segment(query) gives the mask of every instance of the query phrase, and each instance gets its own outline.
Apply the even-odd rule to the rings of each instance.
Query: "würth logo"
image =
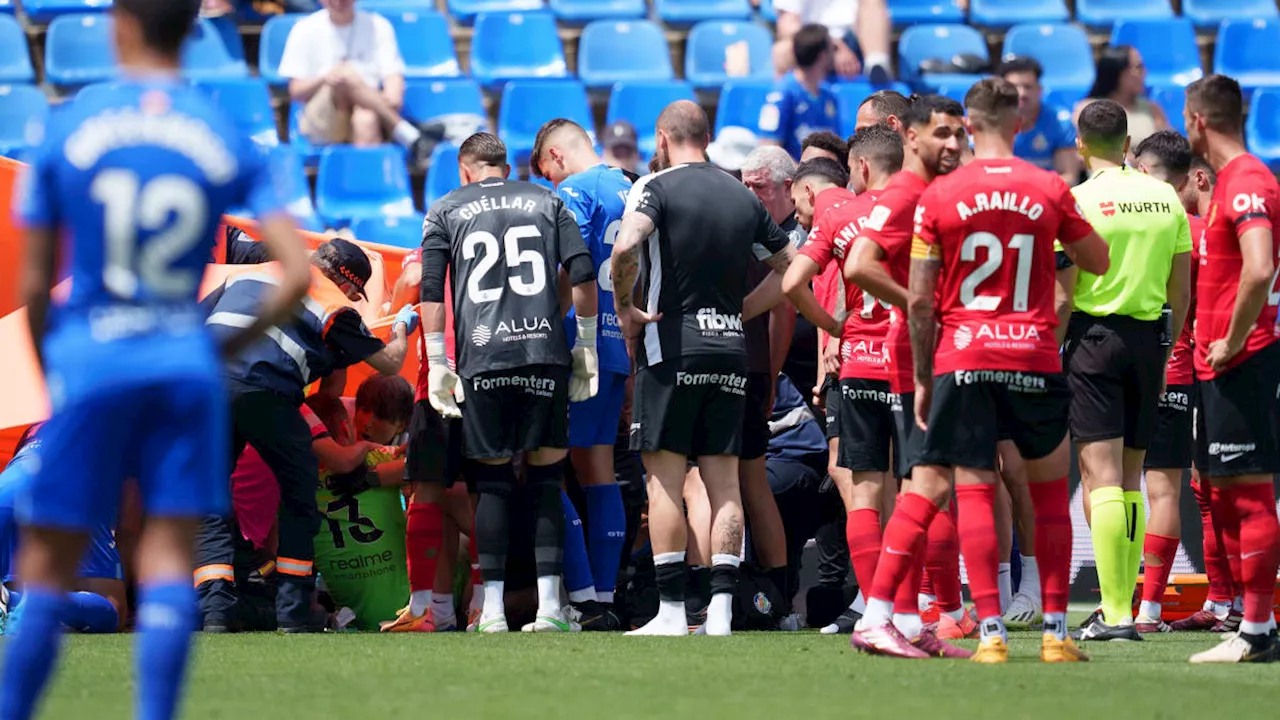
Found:
[[[1115,202],[1107,201],[1099,204],[1102,214],[1107,217],[1112,217],[1115,213]]]

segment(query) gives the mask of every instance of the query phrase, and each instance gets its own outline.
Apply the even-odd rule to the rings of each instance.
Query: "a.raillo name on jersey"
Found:
[[[497,197],[483,196],[477,200],[469,201],[457,208],[458,216],[463,220],[470,220],[483,213],[500,210],[510,210],[528,213],[537,212],[538,204],[534,198],[509,195],[502,195]]]
[[[484,324],[478,324],[472,329],[471,338],[474,345],[478,347],[484,347],[496,339],[502,342],[516,342],[530,340],[541,340],[550,337],[552,327],[550,322],[547,318],[537,317],[526,317],[522,318],[514,318],[500,321],[497,326],[492,328]]]
[[[988,193],[978,193],[973,196],[970,206],[963,201],[956,203],[957,212],[961,221],[967,220],[974,215],[983,212],[997,210],[1015,212],[1026,216],[1032,220],[1038,220],[1044,212],[1043,205],[1024,195],[1020,195],[1016,192],[1000,192],[995,191]]]

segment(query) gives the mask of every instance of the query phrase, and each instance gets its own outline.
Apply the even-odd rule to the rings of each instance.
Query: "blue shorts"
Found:
[[[585,401],[569,405],[569,447],[574,448],[584,448],[599,445],[615,446],[617,440],[621,413],[625,398],[627,375],[601,370],[597,395]]]
[[[93,530],[84,556],[81,561],[77,574],[78,578],[102,578],[123,580],[123,572],[120,558],[110,526],[99,526]],[[19,543],[18,528],[10,508],[0,507],[0,580],[7,582],[16,579],[16,566]]]

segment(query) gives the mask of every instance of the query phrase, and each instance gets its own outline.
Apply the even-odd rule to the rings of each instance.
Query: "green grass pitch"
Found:
[[[631,638],[613,634],[475,636],[463,634],[381,636],[370,634],[200,636],[182,716],[186,718],[313,720],[324,718],[705,718],[866,718],[939,720],[955,718],[1070,718],[1077,720],[1164,718],[1275,718],[1280,711],[1280,665],[1191,666],[1186,658],[1218,641],[1212,634],[1151,635],[1144,643],[1088,645],[1094,662],[1070,666],[1040,664],[1038,634],[1015,632],[1008,666],[980,666],[962,661],[903,661],[863,656],[851,650],[846,637],[803,633],[745,633],[729,638]],[[130,636],[69,637],[62,667],[45,701],[42,717],[106,720],[131,717],[133,684]]]

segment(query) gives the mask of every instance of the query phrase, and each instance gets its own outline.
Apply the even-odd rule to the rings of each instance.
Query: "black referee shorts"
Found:
[[[631,433],[631,450],[643,452],[669,451],[692,458],[707,455],[740,455],[743,416],[747,401],[748,383],[745,358],[732,355],[696,355],[669,359],[653,366],[639,368],[636,372]]]
[[[405,481],[410,482],[426,482],[440,484],[447,488],[460,478],[463,465],[463,436],[462,421],[458,419],[443,419],[426,400],[415,401],[412,417],[408,429],[409,442],[405,458]]]
[[[1089,442],[1122,438],[1126,448],[1148,449],[1158,421],[1158,404],[1167,352],[1159,343],[1158,321],[1143,321],[1124,316],[1096,317],[1076,311],[1072,316],[1067,331],[1063,362],[1071,395],[1070,410],[1070,431],[1075,442]]]

